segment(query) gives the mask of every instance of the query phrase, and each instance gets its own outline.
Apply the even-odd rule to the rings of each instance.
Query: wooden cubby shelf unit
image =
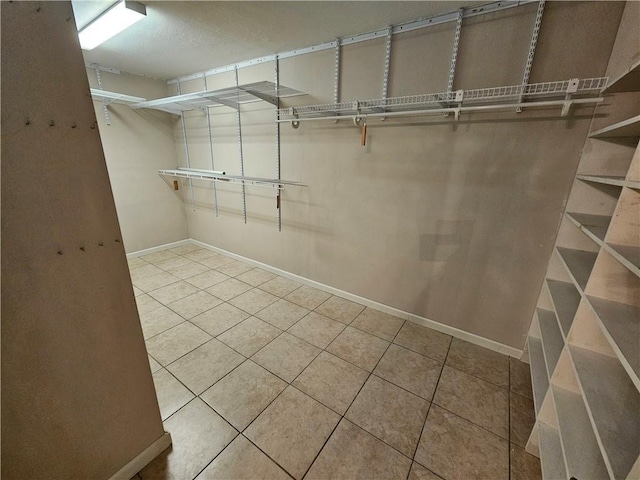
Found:
[[[543,478],[547,480],[578,479],[640,480],[640,66],[640,22],[640,2],[627,2],[607,69],[610,80],[604,91],[605,101],[596,108],[565,209],[532,320],[528,341],[536,415],[536,422],[526,448],[531,453],[540,455]]]

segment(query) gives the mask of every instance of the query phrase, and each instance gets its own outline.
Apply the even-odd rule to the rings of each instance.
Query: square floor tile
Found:
[[[452,339],[452,337],[409,321],[407,321],[400,330],[393,342],[397,344],[421,354],[425,355],[440,362],[444,362]]]
[[[529,438],[535,422],[535,416],[534,405],[532,400],[510,391],[509,396],[510,407],[509,410],[510,420],[509,424],[510,430],[510,442],[515,444],[523,448],[525,447]]]
[[[276,275],[272,273],[262,269],[258,268],[253,268],[253,269],[238,275],[237,278],[242,281],[255,287],[256,287],[274,278]]]
[[[186,253],[185,252],[184,256],[194,261],[199,262],[208,258],[217,256],[218,254],[210,249],[201,248],[200,249]]]
[[[211,335],[216,336],[236,325],[250,316],[249,314],[225,302],[191,319],[190,321]]]
[[[153,276],[163,272],[164,271],[152,264],[147,263],[144,265],[138,265],[137,267],[130,270],[130,275],[134,283],[139,280]]]
[[[452,341],[446,361],[447,365],[501,387],[507,388],[509,384],[509,357],[477,345],[455,338]]]
[[[202,394],[201,398],[205,401],[227,420],[231,424],[240,431],[244,430],[287,386],[285,382],[248,359],[241,365]]]
[[[148,313],[161,307],[163,305],[156,300],[147,294],[143,294],[135,298],[136,303],[138,311],[140,315]]]
[[[245,432],[246,436],[294,477],[298,480],[302,478],[340,419],[340,416],[303,393],[293,387],[289,386],[249,427]]]
[[[313,310],[325,301],[330,298],[331,295],[318,289],[305,285],[295,290],[286,296],[285,299],[291,302],[308,309]]]
[[[511,473],[510,480],[542,480],[542,476],[540,459],[530,454],[523,449],[516,445],[511,444],[510,464],[511,468],[510,471]]]
[[[154,373],[162,368],[162,366],[150,356],[148,356],[148,359],[150,367],[151,373]]]
[[[166,260],[156,263],[156,266],[166,271],[187,265],[195,264],[195,262],[185,257],[181,256],[177,256]]]
[[[410,473],[407,480],[441,480],[443,479],[414,461],[413,462]]]
[[[194,398],[194,394],[175,378],[165,369],[160,369],[152,375],[162,420],[164,421]]]
[[[329,352],[355,365],[368,371],[372,371],[384,353],[388,346],[389,342],[351,327],[346,327],[326,349]]]
[[[317,312],[330,318],[345,324],[349,324],[364,310],[364,306],[337,296],[332,296],[315,309]]]
[[[148,313],[141,314],[140,317],[141,324],[145,340],[165,331],[184,322],[186,320],[165,306],[161,306],[161,307]]]
[[[222,303],[222,301],[216,297],[204,291],[198,291],[198,292],[166,305],[171,309],[186,319],[190,319]]]
[[[392,344],[385,353],[375,369],[373,373],[380,377],[417,395],[430,401],[432,399],[443,365],[439,362],[394,344]]]
[[[315,461],[305,478],[310,480],[341,479],[391,479],[406,480],[411,464],[411,460],[352,423],[344,419],[340,423]]]
[[[165,286],[177,282],[181,280],[179,278],[167,272],[160,270],[161,273],[153,275],[147,276],[137,279],[132,279],[133,285],[143,291],[148,292]],[[139,267],[142,268],[147,268],[145,267]]]
[[[149,292],[149,295],[158,301],[166,305],[197,292],[197,288],[183,281],[180,281]]]
[[[229,303],[253,315],[278,300],[278,298],[264,291],[255,288],[229,300]]]
[[[260,285],[260,289],[279,297],[283,297],[295,290],[301,286],[301,284],[292,280],[280,276],[276,276],[276,277]]]
[[[142,295],[146,294],[141,290],[134,286],[132,287],[133,289],[134,297],[137,297],[141,295]]]
[[[320,352],[321,350],[285,332],[264,347],[253,356],[252,360],[289,383],[293,381]]]
[[[373,375],[367,381],[347,412],[346,418],[409,457],[413,456],[429,407],[429,402]]]
[[[243,362],[244,357],[216,339],[213,339],[199,347],[167,366],[168,370],[186,386],[197,395],[203,392],[221,378]]]
[[[250,270],[254,268],[252,265],[236,260],[229,261],[223,264],[215,269],[231,277],[235,277]]]
[[[354,327],[390,341],[394,338],[406,320],[367,307],[350,325]]]
[[[207,292],[225,301],[227,301],[253,288],[251,286],[235,279],[231,278],[206,289]]]
[[[182,279],[187,279],[194,276],[210,271],[209,268],[197,262],[192,262],[192,263],[169,269],[167,269],[170,273]]]
[[[243,436],[239,435],[225,449],[207,468],[198,475],[197,480],[217,480],[221,479],[256,480],[268,479],[269,480],[290,480],[290,477],[276,464]]]
[[[139,473],[143,480],[174,479],[192,479],[212,461],[239,433],[203,402],[199,398],[195,398],[165,422],[164,427],[172,436],[172,446],[164,451]]]
[[[234,262],[235,260],[225,255],[219,254],[214,254],[214,255],[197,261],[210,268],[216,269],[221,266],[225,265],[225,264]]]
[[[323,351],[312,362],[294,381],[293,385],[331,409],[342,415],[344,414],[368,377],[369,373],[329,353]]]
[[[215,270],[209,270],[207,271],[196,275],[186,279],[186,283],[187,282],[196,287],[200,289],[205,289],[229,279],[229,277]]]
[[[505,440],[462,418],[435,405],[432,405],[425,426],[415,457],[416,461],[443,478],[448,479],[508,480],[509,475],[509,446]]]
[[[168,250],[160,251],[142,256],[141,258],[146,261],[152,263],[157,263],[172,258],[177,257],[177,254]]]
[[[278,300],[257,313],[256,316],[269,323],[283,330],[286,330],[310,312],[309,310],[287,301],[283,299],[278,299]]]
[[[530,365],[517,359],[509,357],[510,379],[510,390],[520,395],[533,399]]]
[[[202,330],[193,325],[188,322],[184,322],[172,328],[153,337],[146,341],[147,349],[148,353],[156,359],[161,365],[165,366],[193,350],[204,343],[213,338]]]
[[[135,257],[137,258],[131,258],[127,260],[128,265],[130,270],[131,269],[132,269],[146,265],[148,265],[148,262],[139,257]]]
[[[251,356],[279,335],[282,331],[255,317],[250,317],[243,321],[217,337],[221,341],[242,354],[247,357]]]
[[[197,245],[189,243],[185,243],[187,244],[180,245],[176,247],[170,248],[169,250],[177,254],[182,255],[193,252],[197,250],[201,249],[201,247]]]
[[[326,348],[345,327],[345,325],[315,312],[311,312],[300,320],[288,330],[291,334],[308,342],[322,349]]]
[[[509,420],[508,405],[508,391],[477,378],[447,366],[445,366],[442,373],[433,401],[436,404],[504,438],[508,438],[508,424]]]

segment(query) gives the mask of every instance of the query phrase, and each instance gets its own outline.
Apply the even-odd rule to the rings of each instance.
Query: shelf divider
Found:
[[[567,479],[567,475],[562,453],[562,448],[558,431],[554,428],[542,422],[538,422],[540,441],[540,453],[543,460],[541,463],[543,479],[549,480]]]
[[[594,312],[601,325],[603,333],[620,359],[621,363],[638,390],[640,390],[640,308],[591,296],[587,296],[588,303]]]
[[[581,296],[576,287],[571,283],[547,279],[547,283],[554,307],[555,312],[565,338],[567,337],[581,298]]]
[[[629,137],[640,137],[640,115],[628,119],[608,126],[591,133],[588,137],[593,138],[600,138],[598,139],[606,138]]]
[[[610,477],[588,415],[585,405],[580,394],[553,385],[552,390],[557,411],[560,437],[565,455],[569,475],[579,479],[605,479]]]
[[[600,244],[604,241],[608,227],[611,222],[611,217],[609,216],[588,214],[581,213],[567,212],[566,214],[568,218],[586,234]]]
[[[628,70],[609,82],[603,93],[608,94],[612,93],[635,92],[640,91],[640,60],[637,60]]]
[[[538,308],[537,311],[541,334],[543,352],[545,356],[548,376],[551,378],[561,353],[564,346],[564,341],[554,312]]]
[[[558,246],[557,250],[561,258],[564,262],[570,274],[574,279],[580,288],[580,289],[584,290],[596,260],[598,254],[595,252],[572,249]]]
[[[579,381],[582,387],[589,410],[590,417],[605,453],[605,460],[614,478],[626,479],[640,454],[640,394],[617,358],[608,356],[570,345],[570,351]]]
[[[528,341],[529,345],[530,363],[532,378],[532,382],[536,412],[539,413],[545,396],[549,387],[549,379],[546,372],[545,361],[541,341],[540,339],[533,337],[529,337]]]

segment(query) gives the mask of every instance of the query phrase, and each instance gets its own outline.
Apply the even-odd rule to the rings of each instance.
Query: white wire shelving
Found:
[[[208,107],[219,107],[224,106],[233,108],[237,110],[241,104],[259,101],[265,101],[276,106],[278,98],[295,96],[304,94],[303,92],[267,81],[263,81],[223,89],[206,91],[180,95],[132,104],[133,109],[144,108],[155,109],[178,115],[185,111],[198,110],[205,112]]]
[[[187,179],[206,180],[216,182],[221,182],[235,184],[256,186],[260,187],[275,188],[282,191],[287,186],[295,186],[306,187],[307,185],[298,182],[279,179],[275,179],[243,176],[229,175],[224,172],[179,167],[176,169],[171,169],[159,170],[159,174],[163,177],[175,177],[183,179]]]
[[[358,124],[363,119],[370,117],[405,116],[416,116],[447,113],[454,113],[457,121],[460,113],[465,112],[552,107],[562,107],[562,116],[566,116],[572,104],[597,103],[603,100],[599,95],[607,84],[608,77],[585,78],[523,85],[506,86],[394,97],[390,98],[293,107],[279,109],[279,122],[291,122],[295,128],[300,121],[352,119]]]
[[[99,89],[91,88],[90,90],[92,99],[97,100],[103,101],[105,106],[112,103],[117,104],[131,105],[146,101],[145,98],[113,92],[108,91]]]

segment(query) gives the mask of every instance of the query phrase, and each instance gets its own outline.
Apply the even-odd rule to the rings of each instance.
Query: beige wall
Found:
[[[69,2],[2,2],[2,270],[2,479],[107,479],[164,434],[133,294],[98,130]]]
[[[175,168],[177,164],[176,147],[172,130],[172,120],[169,114],[153,110],[134,110],[125,105],[111,104],[108,108],[112,125],[106,125],[102,101],[94,101],[100,134],[102,139],[119,221],[123,236],[125,248],[128,253],[181,240],[188,238],[186,215],[181,199],[171,190],[157,173],[159,169]],[[106,90],[152,99],[165,96],[167,88],[165,81],[124,73],[117,74],[101,71],[102,86]],[[91,87],[98,88],[95,69],[86,69]]]
[[[304,123],[297,131],[282,125],[282,178],[307,183],[309,188],[287,188],[282,201],[283,232],[278,233],[275,224],[275,193],[269,190],[248,187],[248,223],[243,225],[239,187],[217,187],[221,213],[217,219],[213,213],[211,186],[196,181],[196,212],[188,211],[189,233],[193,238],[358,295],[509,345],[522,349],[561,215],[594,109],[580,107],[569,120],[558,118],[558,111],[467,116],[457,125],[447,119],[370,121],[367,148],[360,147],[360,132],[348,122]],[[535,82],[604,75],[624,4],[617,2],[547,2],[531,80]],[[473,88],[520,83],[537,5],[531,5],[469,19],[463,26],[455,88]],[[444,91],[446,87],[454,24],[394,36],[390,86],[391,96]],[[380,98],[385,42],[378,40],[344,47],[342,58],[342,100]],[[333,51],[326,51],[282,60],[280,66],[282,84],[308,92],[309,96],[289,100],[284,105],[331,102],[333,89]],[[274,175],[273,112],[263,105],[243,108],[245,175]],[[235,174],[239,173],[235,118],[226,108],[213,117],[215,167]],[[202,114],[194,111],[186,116],[192,167],[210,168],[206,123]],[[240,70],[240,83],[273,79],[273,63]],[[233,73],[208,78],[209,89],[233,85]],[[183,93],[204,88],[201,79],[182,84]],[[179,146],[183,140],[178,120],[173,126]]]

